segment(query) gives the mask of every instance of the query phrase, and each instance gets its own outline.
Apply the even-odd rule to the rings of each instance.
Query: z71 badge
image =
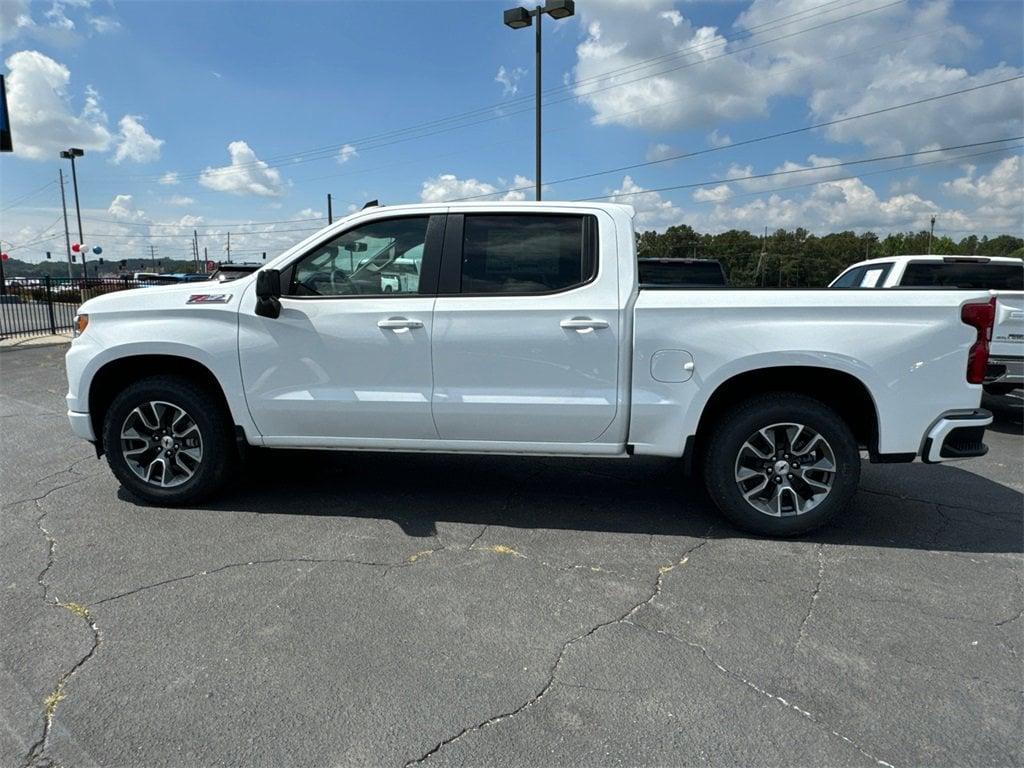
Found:
[[[230,302],[231,294],[194,294],[189,297],[187,304],[208,304],[217,303],[222,304]]]

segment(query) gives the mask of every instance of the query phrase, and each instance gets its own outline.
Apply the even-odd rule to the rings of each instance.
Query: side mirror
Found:
[[[272,318],[279,317],[281,309],[280,297],[281,293],[281,286],[280,271],[276,269],[265,269],[258,271],[255,290],[257,299],[255,311],[257,315]]]

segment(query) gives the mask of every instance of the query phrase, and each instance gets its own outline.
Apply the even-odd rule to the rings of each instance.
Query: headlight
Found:
[[[89,318],[88,314],[79,314],[74,317],[73,334],[76,337],[82,335],[88,326]]]

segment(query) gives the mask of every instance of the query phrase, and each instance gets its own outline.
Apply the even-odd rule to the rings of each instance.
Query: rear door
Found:
[[[536,443],[582,443],[598,440],[615,418],[617,407],[618,361],[621,336],[614,237],[602,251],[598,213],[449,213],[438,295],[434,310],[433,353],[434,378],[433,415],[440,438],[449,440]]]

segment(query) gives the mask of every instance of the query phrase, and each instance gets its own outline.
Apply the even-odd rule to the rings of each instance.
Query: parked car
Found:
[[[67,358],[69,419],[74,432],[107,455],[113,474],[132,495],[159,504],[186,504],[214,491],[233,475],[236,440],[253,446],[613,457],[644,455],[681,457],[680,469],[698,467],[716,504],[733,523],[764,534],[791,535],[819,526],[847,507],[858,485],[862,448],[877,462],[939,462],[982,455],[991,414],[979,407],[994,310],[987,290],[836,291],[696,290],[639,286],[631,207],[616,204],[515,202],[425,204],[365,209],[333,224],[290,249],[254,274],[218,286],[175,286],[103,296],[83,304]],[[403,258],[416,258],[420,277],[416,290],[383,292],[378,275]],[[356,262],[353,252],[374,254]]]
[[[644,287],[653,286],[694,287],[726,287],[727,281],[724,269],[719,261],[708,259],[643,257],[638,259],[640,285]]]
[[[984,385],[986,392],[997,395],[1005,394],[1024,385],[1024,260],[1008,257],[995,257],[915,255],[874,259],[854,264],[837,277],[829,286],[836,288],[936,288],[981,289],[991,291],[996,301],[994,326],[991,337],[989,364],[986,370]]]
[[[219,282],[228,282],[251,274],[258,270],[262,265],[254,263],[225,263],[219,265],[217,269],[207,279],[215,280]]]

